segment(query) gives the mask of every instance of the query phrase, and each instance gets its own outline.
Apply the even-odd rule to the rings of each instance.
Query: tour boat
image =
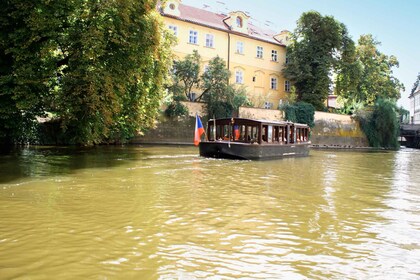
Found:
[[[214,158],[242,159],[249,160],[253,160],[272,159],[288,157],[307,156],[309,152],[310,141],[309,140],[309,133],[310,129],[308,125],[295,123],[287,121],[278,121],[257,120],[241,118],[228,118],[224,119],[210,119],[207,124],[206,140],[199,143],[200,156]]]

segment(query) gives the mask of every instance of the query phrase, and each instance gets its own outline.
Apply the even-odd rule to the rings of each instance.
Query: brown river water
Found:
[[[258,162],[208,159],[199,157],[195,147],[141,146],[122,147],[101,147],[90,149],[52,148],[25,148],[0,157],[0,279],[399,279],[420,279],[420,150],[403,149],[395,152],[384,151],[374,152],[322,150],[311,150],[310,157]]]

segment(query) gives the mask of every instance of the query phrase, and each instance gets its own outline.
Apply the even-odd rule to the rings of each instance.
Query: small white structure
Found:
[[[415,91],[414,93],[409,96],[410,102],[410,108],[411,124],[420,124],[420,84]]]

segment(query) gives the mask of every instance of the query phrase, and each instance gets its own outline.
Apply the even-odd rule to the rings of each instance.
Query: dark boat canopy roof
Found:
[[[309,126],[305,124],[295,123],[288,121],[279,121],[263,120],[259,120],[243,118],[223,118],[221,119],[216,119],[216,124],[229,124],[250,125],[258,125],[260,124],[265,125],[282,126],[289,125],[293,125],[297,127],[307,127]],[[210,119],[208,122],[209,124],[214,122],[214,119]]]

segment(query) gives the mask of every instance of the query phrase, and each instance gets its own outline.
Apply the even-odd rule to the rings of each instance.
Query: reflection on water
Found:
[[[420,151],[407,149],[396,152],[361,152],[311,151],[310,157],[260,162],[205,159],[198,157],[196,147],[151,147],[103,147],[92,149],[76,149],[35,148],[20,150],[0,158],[0,279],[42,279],[49,278],[72,279],[85,278],[102,279],[234,279],[238,278],[259,279],[367,279],[418,279],[420,258],[420,174],[415,170],[420,158]]]

